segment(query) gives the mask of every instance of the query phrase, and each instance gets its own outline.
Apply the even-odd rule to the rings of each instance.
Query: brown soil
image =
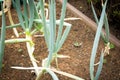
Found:
[[[70,56],[70,58],[62,59],[58,59],[58,61],[59,69],[66,72],[73,74],[82,78],[86,80],[90,80],[89,67],[91,51],[94,39],[95,34],[93,30],[89,29],[91,28],[85,24],[80,20],[75,20],[77,21],[70,21],[68,22],[72,24],[72,27],[68,37],[63,46],[59,52],[59,54],[61,54]],[[28,67],[32,66],[27,52],[26,49],[25,43],[19,43],[17,44],[6,44],[4,56],[4,60],[3,62],[4,66],[0,75],[0,80],[35,80],[35,75],[32,71],[28,70],[20,70],[12,69],[11,66],[19,66]],[[110,54],[105,57],[106,61],[103,66],[102,72],[100,76],[99,80],[120,80],[120,67],[119,69],[120,63],[120,58],[119,60],[120,55],[120,53],[119,55],[120,49],[116,47],[114,49],[110,50]],[[46,55],[48,54],[46,45],[43,37],[36,37],[38,38],[34,38],[35,46],[35,50],[34,54],[36,59],[40,61],[39,64],[40,67],[41,65],[41,60],[48,56]],[[82,12],[92,18],[93,18],[90,8],[86,2],[86,0],[80,0],[82,1],[76,0],[71,0],[70,3],[74,5],[75,5],[75,7],[82,11]],[[99,54],[102,49],[104,49],[104,44],[102,40],[101,39],[98,50],[98,54],[96,58],[98,61],[99,57]],[[11,36],[14,36],[12,29],[7,29],[7,34],[6,39],[14,38]],[[58,75],[59,79],[62,80],[74,80],[61,75]],[[18,21],[17,16],[14,10],[12,10],[13,15],[15,23],[19,22]],[[67,10],[66,17],[77,17],[77,16],[72,14],[71,12]],[[48,75],[43,75],[42,78],[43,76],[42,80],[52,80],[50,76]],[[59,17],[61,8],[59,7],[57,7],[57,17]],[[77,42],[80,43],[82,43],[82,45],[78,47],[73,44]],[[9,25],[9,21],[7,19],[7,25]],[[22,31],[19,27],[18,30],[19,32]],[[60,6],[60,3],[57,3],[57,6]],[[51,66],[56,67],[54,64]],[[21,51],[18,50],[22,49],[21,50]],[[21,37],[23,37],[22,35]]]

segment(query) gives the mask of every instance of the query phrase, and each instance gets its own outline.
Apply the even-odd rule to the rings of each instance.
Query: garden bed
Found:
[[[84,23],[83,24],[82,20],[76,20],[72,21],[67,21],[72,24],[72,27],[67,39],[64,44],[59,53],[65,55],[70,56],[70,58],[60,59],[58,59],[58,65],[59,69],[65,72],[73,74],[82,78],[86,80],[90,80],[89,68],[90,58],[92,48],[95,35],[94,31]],[[32,64],[27,53],[25,43],[19,43],[15,44],[6,44],[5,49],[4,60],[3,62],[4,66],[0,75],[0,80],[35,80],[35,76],[36,77],[33,71],[29,70],[19,70],[13,69],[10,67],[15,66],[28,67],[32,66]],[[119,69],[120,63],[120,58],[119,60],[120,55],[120,53],[119,55],[120,49],[116,47],[114,49],[110,50],[110,54],[105,56],[105,59],[106,61],[103,66],[102,72],[100,76],[100,80],[120,80],[120,67]],[[46,45],[43,37],[34,37],[35,46],[35,50],[34,54],[36,59],[39,61],[39,66],[41,66],[41,61],[46,57],[48,53]],[[85,0],[80,0],[82,1],[76,0],[71,0],[70,3],[77,6],[74,7],[79,8],[83,13],[87,15],[93,19],[93,16],[90,8],[86,2]],[[12,29],[7,29],[6,34],[7,34],[6,39],[13,38],[15,38],[13,33]],[[104,44],[105,43],[101,40],[99,45],[97,59],[99,59],[99,54],[101,50],[105,47]],[[12,9],[12,15],[14,19],[15,23],[17,23],[18,22],[17,15],[14,9]],[[60,9],[61,4],[59,3],[57,3],[57,18],[61,17],[60,16],[60,12],[61,8]],[[73,14],[68,10],[67,9],[66,18],[73,17],[77,17],[77,16]],[[62,80],[73,80],[71,79],[62,75],[58,75],[59,79]],[[42,80],[52,80],[52,78],[48,75],[43,75],[42,78],[43,76]],[[57,66],[53,62],[52,66],[55,67]],[[21,29],[19,28],[17,28],[20,33]],[[7,25],[9,25],[9,21],[5,20],[7,21]],[[79,46],[75,45],[76,43],[80,44]],[[19,36],[22,37],[24,37],[24,35]]]

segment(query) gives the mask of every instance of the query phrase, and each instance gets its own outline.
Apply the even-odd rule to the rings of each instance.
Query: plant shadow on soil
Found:
[[[82,78],[86,80],[90,80],[89,71],[89,66],[91,51],[94,39],[95,33],[92,29],[82,22],[82,20],[76,20],[72,21],[67,21],[72,24],[72,27],[67,39],[59,52],[59,54],[70,56],[70,58],[60,59],[58,59],[58,65],[60,70],[73,74]],[[15,66],[28,67],[32,66],[27,52],[25,43],[20,43],[16,44],[6,44],[5,49],[4,57],[4,61],[3,62],[4,66],[0,75],[0,80],[35,80],[35,74],[30,70],[19,70],[13,69],[10,67]],[[120,80],[120,67],[119,69],[120,63],[120,53],[119,55],[120,50],[116,46],[114,49],[110,50],[110,54],[105,56],[106,62],[103,66],[102,72],[99,79],[102,80]],[[41,66],[41,62],[45,57],[47,57],[48,52],[46,46],[45,42],[43,37],[36,37],[38,38],[34,38],[35,46],[35,50],[34,54],[36,59],[40,62],[38,63],[40,67]],[[93,16],[90,8],[86,2],[85,0],[80,0],[82,1],[76,0],[71,0],[71,2],[69,2],[73,5],[77,5],[75,7],[80,9],[81,11],[90,17],[93,18]],[[103,42],[101,39],[100,42],[98,50],[98,54],[96,58],[96,63],[98,59],[99,60],[100,51],[105,47]],[[13,37],[14,33],[13,33],[12,29],[7,29],[6,34],[7,34],[6,39],[14,38]],[[14,19],[14,22],[17,23],[18,21],[16,13],[15,12],[13,8],[12,11],[12,15]],[[67,77],[57,74],[60,80],[74,80]],[[77,16],[73,14],[68,10],[67,9],[66,17],[77,17]],[[43,77],[42,80],[52,80],[52,78],[48,75],[46,74],[41,77]],[[60,12],[61,8],[59,7],[57,7],[57,19],[60,15]],[[77,47],[73,44],[77,42],[78,43],[82,43],[82,45]],[[21,28],[17,28],[20,33],[22,31]],[[57,6],[61,6],[61,4],[57,2]],[[7,25],[9,25],[9,21],[7,19]],[[52,66],[55,67],[57,66],[53,63]],[[19,36],[22,37],[24,37],[24,35]]]

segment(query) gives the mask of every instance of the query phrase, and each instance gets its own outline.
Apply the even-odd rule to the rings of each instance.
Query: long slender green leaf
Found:
[[[27,1],[25,0],[23,0],[23,8],[24,6],[23,16],[25,21],[25,25],[27,28],[29,23],[27,22],[29,22],[28,15],[28,8]],[[18,14],[18,16],[19,16],[19,15]]]
[[[66,76],[75,80],[85,80],[79,77],[65,72],[53,69],[50,69],[53,71],[59,74]]]
[[[40,19],[39,12],[40,9],[36,7],[39,6],[40,6],[40,2],[39,1],[37,5],[36,3],[36,6],[33,7],[35,7],[34,14],[34,19]],[[44,32],[43,29],[42,23],[35,23],[34,25],[38,26],[35,28],[39,28],[36,30],[42,31],[40,32]],[[35,5],[35,2],[34,4]]]
[[[21,24],[19,22],[18,24],[10,25],[11,26],[6,26],[6,29],[13,28],[20,27]],[[1,29],[1,28],[0,27],[0,29]]]
[[[34,13],[35,9],[34,11],[35,7],[34,8],[35,4],[34,6],[34,0],[28,0],[30,9],[30,14],[29,25],[29,29],[31,29],[33,24],[34,18]]]
[[[5,43],[4,44],[5,38],[6,30],[5,26],[6,27],[5,15],[2,9],[2,28],[0,38],[0,71],[1,73],[2,65],[3,57],[4,53]]]
[[[53,80],[59,80],[56,74],[52,71],[48,69],[45,70],[52,76]]]
[[[97,15],[93,6],[93,4],[91,0],[91,5],[92,11],[94,15],[95,20],[98,26],[99,21]],[[101,36],[104,41],[106,41],[104,34],[101,32]]]
[[[45,16],[44,8],[44,4],[43,0],[39,0],[40,2],[40,7],[41,13],[42,23],[44,28],[44,32],[45,40],[48,48],[49,44],[48,35],[47,29],[47,26]]]
[[[105,29],[106,35],[106,39],[105,39],[108,44],[109,41],[109,36],[110,30],[109,32],[109,27],[107,15],[105,12],[104,25],[105,23]],[[102,5],[102,9],[104,7],[103,3]]]
[[[50,21],[49,24],[51,25],[48,26],[50,30],[49,29],[50,33],[50,38],[49,45],[50,43],[49,47],[51,51],[51,48],[53,51],[52,46],[54,49],[53,45],[54,47],[55,38],[54,40],[55,35],[54,37],[55,31],[54,30],[56,26],[56,22],[54,21],[56,21],[54,17],[55,16],[57,15],[54,14],[54,10],[55,0],[49,0],[49,4],[50,16],[49,17]]]
[[[108,0],[106,0],[105,5],[103,8],[102,12],[99,23],[98,24],[98,28],[96,33],[94,42],[91,55],[90,64],[90,74],[91,80],[94,80],[94,65],[96,54],[97,49],[100,38],[100,35],[104,21],[105,9],[106,11],[106,5]]]
[[[12,0],[14,6],[15,6],[18,16],[20,23],[23,29],[25,30],[26,27],[25,27],[23,18],[21,10],[20,1],[21,0],[14,0],[16,1]]]
[[[106,38],[107,42],[109,42],[109,35],[110,31],[109,30],[109,26],[108,21],[107,14],[105,14],[105,26]]]
[[[55,39],[54,41],[55,37],[54,39],[55,35],[54,37],[55,32],[54,31],[56,23],[54,22],[56,21],[54,17],[55,16],[54,13],[54,8],[55,0],[49,0],[49,4],[50,16],[50,23],[49,24],[51,25],[47,26],[51,28],[47,28],[51,30],[49,30],[50,32],[50,33],[49,37],[50,35],[49,40],[49,45],[48,50],[49,48],[49,53],[47,61],[47,67],[49,67],[50,63],[51,62],[54,51],[54,47]]]
[[[40,0],[36,6],[36,9],[39,10],[40,8]]]
[[[62,9],[60,20],[60,25],[59,26],[57,38],[56,43],[56,47],[58,47],[58,44],[61,38],[62,31],[63,27],[64,20],[66,11],[66,8],[67,0],[64,0],[63,4]]]
[[[71,28],[71,26],[67,26],[65,30],[61,39],[59,42],[58,47],[56,51],[57,53],[59,50],[62,46],[65,41],[65,39],[66,39]]]
[[[103,50],[102,49],[100,60],[100,62],[96,73],[95,80],[98,80],[99,77],[102,69],[104,56]]]
[[[54,38],[54,42],[56,38],[56,3],[54,1],[53,11],[54,17],[53,15],[54,19],[54,23],[53,25],[54,27],[53,28],[54,32],[54,36],[53,34]]]
[[[28,39],[23,38],[19,38],[17,39],[13,39],[5,40],[6,45],[8,43],[13,43],[11,44],[15,43],[26,42],[30,42],[30,40]]]
[[[94,16],[96,23],[98,24],[99,21],[97,15],[93,6],[93,4],[91,0],[91,6]]]
[[[40,2],[38,2],[38,5],[37,3],[35,7],[34,5],[35,9],[34,13],[35,15],[34,14],[35,18],[36,19],[40,19],[39,12],[40,9],[36,7],[39,6],[40,6]],[[35,5],[35,2],[34,4]]]

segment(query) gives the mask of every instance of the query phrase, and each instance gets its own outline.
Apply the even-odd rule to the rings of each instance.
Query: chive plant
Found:
[[[36,19],[40,18],[38,12],[37,7],[36,9],[36,5],[34,1],[35,0],[22,0],[23,2],[23,11],[22,13],[21,7],[22,7],[20,3],[20,0],[12,0],[13,5],[17,12],[19,21],[21,23],[15,24],[13,24],[12,17],[11,18],[11,14],[9,11],[8,13],[11,24],[10,26],[4,27],[4,29],[7,28],[5,29],[9,28],[13,28],[13,29],[19,26],[21,26],[24,32],[25,32],[25,36],[26,36],[25,38],[9,39],[4,41],[6,43],[15,43],[26,42],[27,49],[30,59],[31,60],[34,67],[38,67],[37,65],[37,61],[34,57],[33,55],[34,49],[34,44],[32,39],[32,35],[38,30],[40,30],[42,26],[41,25],[40,23],[33,23],[34,19]],[[0,46],[1,48],[0,52],[2,56],[3,51],[2,53],[2,51],[4,47],[3,43],[4,36],[1,36],[1,40],[0,45],[2,45],[3,45],[3,47],[1,46]],[[1,35],[5,35],[3,31],[3,27],[2,27],[1,31],[2,29]],[[35,73],[38,74],[38,70],[35,70]],[[6,6],[8,7],[7,4]],[[2,15],[4,15],[3,13]],[[3,19],[2,21],[4,21]],[[1,57],[0,59],[2,59]],[[34,26],[36,27],[33,27]]]
[[[26,40],[27,41],[29,42],[26,42],[27,50],[31,61],[34,67],[38,67],[36,62],[38,61],[36,60],[35,59],[33,55],[35,47],[34,48],[34,43],[32,39],[32,33],[33,23],[35,15],[35,7],[34,0],[23,0],[23,7],[24,9],[22,13],[21,9],[20,0],[12,0],[13,3],[15,8],[16,8],[16,9],[18,16],[20,24],[25,33],[26,37],[25,36],[25,40],[23,38],[24,42]],[[35,70],[35,73],[38,74],[38,70]]]
[[[43,0],[39,0],[40,2],[40,8],[41,12],[42,24],[44,27],[44,31],[45,41],[47,45],[49,53],[48,52],[48,57],[44,59],[42,65],[43,63],[42,67],[49,68],[50,68],[50,65],[53,60],[55,60],[56,62],[57,65],[57,57],[58,59],[59,55],[57,54],[60,49],[62,46],[64,42],[67,37],[71,27],[71,24],[69,24],[65,22],[64,21],[66,9],[67,0],[64,0],[63,7],[62,5],[62,10],[60,20],[56,20],[56,5],[55,0],[49,0],[49,12],[50,10],[49,16],[49,20],[46,20],[45,15],[44,8],[44,4]],[[35,79],[38,80],[39,80],[41,76],[44,72],[45,71],[46,71],[52,76],[54,80],[58,80],[57,76],[53,73],[55,72],[51,72],[46,69],[42,69],[40,73],[39,72],[39,76]],[[66,26],[65,30],[63,32],[63,26]],[[37,20],[35,21],[41,22],[41,20]],[[56,24],[58,24],[58,29],[56,25]]]
[[[102,69],[104,56],[105,53],[109,53],[105,51],[107,50],[106,49],[109,50],[109,45],[110,47],[109,42],[109,28],[107,16],[105,10],[106,12],[106,8],[107,2],[109,0],[106,0],[104,5],[102,2],[103,9],[102,7],[102,12],[100,18],[100,20],[98,20],[95,10],[91,1],[91,4],[92,10],[97,24],[98,26],[95,37],[93,46],[91,54],[90,65],[90,74],[91,80],[98,80],[99,77]],[[106,44],[107,42],[107,46],[105,48],[105,50],[102,50],[101,53],[100,59],[97,71],[95,75],[94,74],[94,65],[97,49],[100,38],[100,34],[105,42]],[[107,33],[103,34],[102,32],[102,28],[104,24],[105,28],[105,32]]]

